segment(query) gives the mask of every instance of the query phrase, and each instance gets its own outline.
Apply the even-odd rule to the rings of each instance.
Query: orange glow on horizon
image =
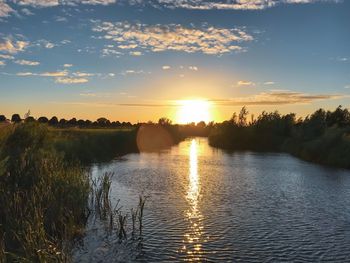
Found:
[[[176,113],[176,122],[181,124],[185,124],[194,122],[197,123],[201,121],[203,121],[207,123],[211,121],[213,117],[212,115],[211,108],[212,105],[209,101],[201,99],[195,99],[191,100],[182,100],[178,102],[179,106]]]

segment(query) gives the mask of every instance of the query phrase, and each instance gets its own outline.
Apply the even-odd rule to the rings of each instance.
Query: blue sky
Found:
[[[95,119],[102,116],[115,120],[138,122],[157,119],[164,116],[174,119],[178,106],[178,101],[188,99],[205,99],[211,103],[212,119],[219,121],[229,118],[233,112],[246,105],[251,113],[257,114],[263,110],[278,110],[283,113],[295,112],[302,117],[320,107],[333,110],[338,104],[348,107],[350,88],[350,1],[282,0],[222,0],[214,1],[192,0],[64,0],[0,0],[0,113],[9,116],[17,112],[23,115],[29,108],[35,117],[44,115],[71,118]]]

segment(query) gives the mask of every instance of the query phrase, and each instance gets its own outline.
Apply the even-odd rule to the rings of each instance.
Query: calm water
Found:
[[[120,199],[124,212],[136,206],[139,194],[149,195],[145,210],[143,240],[137,242],[127,241],[119,242],[116,234],[107,237],[99,220],[89,223],[86,235],[74,253],[76,262],[176,262],[180,261],[243,262],[313,262],[317,261],[350,262],[350,172],[328,168],[304,162],[285,154],[245,153],[231,154],[209,147],[206,139],[196,138],[183,142],[169,150],[159,153],[129,154],[122,159],[91,168],[93,176],[100,176],[106,171],[115,173],[112,184],[113,203]]]

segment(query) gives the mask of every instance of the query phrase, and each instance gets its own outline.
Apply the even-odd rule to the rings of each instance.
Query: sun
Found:
[[[207,123],[211,120],[211,111],[210,113],[211,104],[209,101],[200,99],[195,99],[197,100],[182,100],[178,102],[179,107],[177,111],[177,122],[181,124],[185,124],[194,122],[197,123],[201,121],[203,121]]]

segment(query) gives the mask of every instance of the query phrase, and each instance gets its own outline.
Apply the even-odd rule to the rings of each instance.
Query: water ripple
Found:
[[[96,177],[107,171],[116,173],[112,183],[112,194],[114,202],[119,199],[126,211],[137,204],[139,193],[148,195],[145,211],[143,239],[137,242],[127,241],[119,242],[116,235],[107,237],[100,222],[88,223],[86,235],[74,251],[74,261],[79,262],[177,262],[181,261],[218,262],[350,262],[350,177],[350,172],[327,168],[303,162],[285,154],[236,153],[232,154],[210,148],[205,139],[196,139],[183,142],[168,151],[153,153],[131,154],[120,160],[94,167],[92,171]]]

